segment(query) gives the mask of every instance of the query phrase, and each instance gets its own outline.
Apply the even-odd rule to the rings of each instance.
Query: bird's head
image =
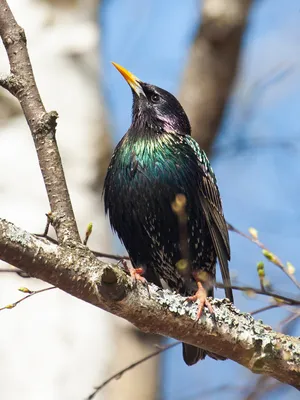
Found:
[[[165,90],[153,85],[143,82],[138,78],[121,66],[115,63],[113,63],[132,89],[133,97],[132,126],[137,129],[148,128],[157,132],[170,132],[182,135],[190,135],[191,133],[190,123],[186,114],[178,100],[170,93]]]

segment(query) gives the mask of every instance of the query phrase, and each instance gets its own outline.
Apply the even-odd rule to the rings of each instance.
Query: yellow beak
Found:
[[[146,97],[146,96],[142,87],[140,83],[142,81],[130,72],[120,65],[114,62],[111,62],[122,75],[127,82],[133,90],[139,97],[142,95]]]

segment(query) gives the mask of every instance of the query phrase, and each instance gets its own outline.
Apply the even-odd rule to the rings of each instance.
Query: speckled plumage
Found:
[[[227,228],[223,215],[220,197],[213,171],[205,154],[190,135],[190,124],[181,106],[174,96],[160,88],[138,81],[146,96],[138,96],[133,92],[133,118],[131,127],[115,149],[105,180],[104,191],[105,211],[109,213],[110,223],[124,244],[135,268],[142,267],[145,271],[145,278],[161,287],[163,279],[170,288],[184,295],[193,295],[197,287],[192,275],[192,271],[205,271],[213,284],[215,278],[217,257],[219,258],[223,279],[229,283],[228,261],[230,254]],[[172,208],[172,204],[177,194],[184,194],[187,201],[186,205],[188,244],[190,267],[188,273],[182,273],[175,265],[182,257],[178,219]],[[192,346],[184,345],[184,359],[190,365],[205,357],[205,352]],[[233,301],[231,289],[226,289],[226,295]],[[213,286],[209,287],[208,294],[213,296]],[[154,96],[158,96],[159,100],[154,102]],[[219,356],[210,354],[214,359]]]

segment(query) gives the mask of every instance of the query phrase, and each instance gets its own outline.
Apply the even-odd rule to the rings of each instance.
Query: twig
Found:
[[[47,220],[45,228],[43,234],[40,236],[47,237],[48,235],[48,234],[52,218],[52,216],[51,212],[47,213],[46,212],[46,216]]]
[[[291,305],[300,305],[300,300],[295,299],[282,295],[268,291],[255,288],[248,286],[231,285],[230,287],[234,290],[236,290],[246,292],[250,292],[270,297],[284,301],[286,304]],[[215,287],[224,289],[227,286],[220,282],[215,283]]]
[[[130,260],[130,257],[127,256],[117,255],[106,253],[96,251],[92,250],[92,252],[96,257],[100,257],[112,259],[117,260]]]
[[[91,251],[96,257],[103,258],[107,258],[117,260],[122,260],[122,259],[126,260],[130,260],[131,259],[127,256],[113,254],[107,253],[91,250]],[[49,236],[44,236],[44,234],[33,234],[37,237],[43,237],[48,240],[52,243],[54,244],[58,244],[58,241],[55,239]]]
[[[244,400],[256,400],[261,399],[264,394],[271,392],[277,389],[281,386],[282,386],[282,383],[277,381],[271,381],[270,377],[264,375],[259,377],[260,378],[256,380],[255,385],[255,386],[251,391],[246,397],[243,397]]]
[[[25,272],[19,269],[15,268],[2,268],[4,269],[0,269],[0,273],[15,273],[21,277],[24,278],[30,278],[30,275],[29,275]]]
[[[103,382],[102,384],[95,388],[94,392],[89,395],[86,399],[86,400],[90,400],[94,398],[94,396],[108,384],[113,380],[118,379],[126,372],[132,369],[150,359],[174,347],[180,344],[180,342],[176,342],[158,349],[156,351],[145,357],[144,357],[137,361],[124,368]]]
[[[0,311],[7,309],[11,309],[18,305],[18,304],[31,297],[37,294],[57,288],[54,286],[50,286],[52,287],[49,287],[35,291],[29,291],[29,294],[21,299],[13,303],[9,304],[8,305],[1,308],[0,307]],[[23,293],[25,292],[23,291],[22,291]]]
[[[13,268],[2,268],[1,270],[0,268],[0,273],[18,273],[23,272],[19,269]]]
[[[278,328],[279,331],[283,331],[283,328],[287,325],[291,323],[293,321],[300,317],[300,312],[295,312],[297,313],[293,313],[279,323]]]
[[[280,304],[270,304],[272,305],[265,306],[255,310],[249,313],[252,315],[252,316],[262,312],[270,310],[276,308],[280,307]]]
[[[71,242],[80,243],[80,238],[71,203],[67,187],[63,169],[55,137],[56,125],[58,114],[54,111],[47,113],[44,106],[36,85],[30,60],[27,49],[25,32],[17,23],[6,0],[0,0],[0,34],[8,56],[10,65],[10,75],[4,79],[0,79],[0,86],[6,89],[19,100],[28,124],[30,128],[35,145],[41,170],[46,188],[51,210],[52,223],[56,231],[59,243],[69,243]]]
[[[34,233],[35,236],[39,238],[44,238],[51,242],[52,243],[58,245],[58,241],[50,236],[46,235],[43,234],[45,233],[40,234],[36,234]]]
[[[255,244],[263,250],[267,251],[267,252],[273,256],[272,259],[268,258],[271,262],[282,270],[296,286],[300,289],[300,284],[295,277],[291,274],[289,272],[285,266],[282,262],[278,257],[278,256],[273,253],[260,241],[256,238],[250,235],[246,234],[239,230],[229,223],[227,221],[227,226],[230,231],[234,232],[250,241]]]

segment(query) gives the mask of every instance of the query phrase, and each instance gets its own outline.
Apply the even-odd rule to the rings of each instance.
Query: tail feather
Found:
[[[206,354],[204,350],[189,344],[183,343],[182,342],[183,348],[183,358],[186,364],[190,366],[195,364],[200,360],[204,359],[206,355]]]
[[[200,360],[204,359],[207,355],[212,358],[216,360],[226,360],[226,358],[222,356],[220,356],[214,353],[207,351],[204,350],[192,345],[184,343],[182,343],[183,347],[183,358],[185,362],[188,366],[191,366],[195,364]]]

